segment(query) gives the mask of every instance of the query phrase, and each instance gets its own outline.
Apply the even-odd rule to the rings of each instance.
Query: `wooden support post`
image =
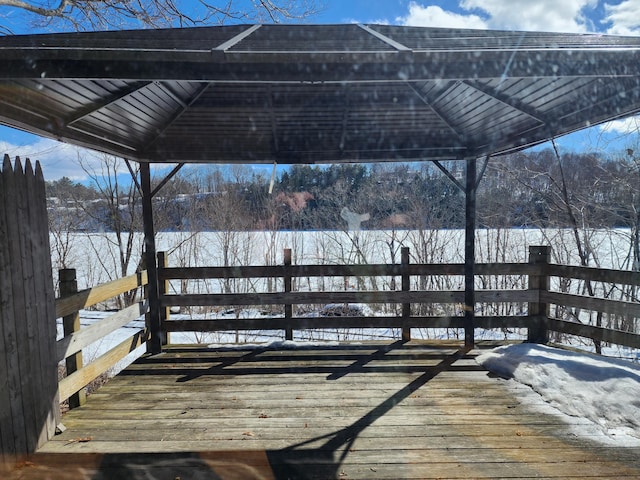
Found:
[[[410,289],[410,277],[408,273],[409,259],[409,247],[401,247],[401,263],[402,267],[401,286],[401,290],[407,293]],[[402,316],[403,322],[408,322],[411,314],[411,303],[402,303]],[[402,341],[407,342],[411,340],[411,328],[406,326],[402,328]]]
[[[550,262],[551,246],[529,246],[529,264],[540,266],[541,271],[541,275],[529,275],[528,290],[548,291],[550,287],[550,278],[543,272],[544,266]],[[528,312],[529,316],[539,316],[541,320],[532,321],[528,330],[528,342],[546,344],[549,340],[548,323],[549,309],[549,305],[538,301],[528,303]]]
[[[77,286],[76,269],[61,269],[59,272],[59,280],[60,294],[62,298],[72,295],[78,292]],[[77,311],[63,317],[63,331],[65,337],[80,330],[80,315]],[[70,375],[83,367],[82,350],[66,358],[66,376]],[[86,399],[86,393],[84,387],[81,390],[70,396],[68,400],[70,409],[79,407],[85,403]]]
[[[161,353],[164,339],[160,314],[158,287],[158,280],[156,260],[155,230],[154,232],[151,188],[150,169],[149,163],[143,162],[140,165],[140,183],[142,191],[142,206],[144,234],[144,241],[148,282],[147,294],[149,303],[148,326],[150,333],[150,340],[147,344],[147,349],[149,353],[156,354]]]
[[[476,206],[476,191],[477,187],[476,168],[476,158],[466,160],[465,207],[465,263],[464,272],[465,276],[464,283],[465,289],[464,302],[464,315],[465,347],[469,348],[473,348],[475,343],[474,334],[475,304],[475,248]]]
[[[284,291],[287,293],[292,291],[292,277],[290,268],[292,264],[292,249],[284,249]],[[292,304],[288,301],[287,301],[284,306],[285,324],[287,325],[285,329],[285,340],[293,340],[293,329],[289,326],[288,326],[292,318],[293,308]]]
[[[168,267],[168,256],[166,252],[157,252],[157,264],[159,272],[164,268]],[[159,299],[169,291],[169,280],[159,281],[158,290]],[[161,325],[164,325],[164,322],[170,319],[170,308],[171,307],[167,306],[159,309]],[[170,342],[170,333],[166,332],[163,338],[163,345],[168,345]],[[164,327],[161,329],[164,331]]]

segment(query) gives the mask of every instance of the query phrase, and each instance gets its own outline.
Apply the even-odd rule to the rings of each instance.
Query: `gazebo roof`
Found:
[[[276,163],[280,164],[463,159],[518,150],[593,125],[640,112],[640,38],[579,34],[565,34],[344,24],[340,25],[241,25],[178,29],[7,36],[0,39],[0,122],[23,130],[143,162]]]

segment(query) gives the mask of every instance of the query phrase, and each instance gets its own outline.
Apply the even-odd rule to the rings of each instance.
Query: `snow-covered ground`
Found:
[[[589,420],[591,424],[582,424],[576,434],[594,435],[604,442],[627,446],[640,446],[640,366],[629,361],[608,358],[587,353],[580,353],[542,345],[523,343],[496,348],[477,357],[477,362],[498,375],[529,386],[551,406],[564,414]]]

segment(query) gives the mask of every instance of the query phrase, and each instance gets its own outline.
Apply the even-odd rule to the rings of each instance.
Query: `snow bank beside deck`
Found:
[[[551,405],[566,414],[585,418],[597,425],[604,436],[620,444],[640,446],[640,366],[628,361],[607,358],[586,353],[579,353],[537,344],[522,343],[513,345],[498,347],[477,357],[478,363],[496,374],[505,378],[512,379],[529,386]]]

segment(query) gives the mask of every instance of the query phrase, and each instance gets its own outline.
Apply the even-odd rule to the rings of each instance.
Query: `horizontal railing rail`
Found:
[[[60,401],[69,400],[69,407],[74,408],[84,403],[86,386],[111,369],[128,354],[146,342],[149,336],[146,327],[133,329],[131,335],[106,352],[86,364],[82,354],[82,350],[97,342],[102,341],[106,336],[148,313],[148,304],[144,294],[139,295],[141,300],[104,318],[89,326],[80,328],[79,311],[148,285],[147,275],[145,271],[77,292],[76,273],[74,269],[60,270],[60,284],[61,296],[56,301],[56,314],[58,318],[63,318],[64,336],[57,341],[57,362],[65,362],[66,374],[59,382]]]
[[[547,264],[542,267],[542,273],[549,276],[564,277],[591,281],[615,283],[637,286],[640,287],[640,271],[626,271],[602,268],[598,268],[581,266],[572,266],[556,264]]]
[[[285,307],[284,314],[259,318],[205,319],[175,320],[166,315],[162,322],[163,330],[168,331],[277,330],[339,328],[464,328],[463,308],[464,290],[420,290],[407,288],[410,282],[402,282],[402,289],[374,290],[342,289],[307,290],[286,288],[286,285],[302,285],[302,279],[325,277],[401,277],[405,278],[451,276],[464,276],[465,264],[411,264],[406,261],[399,264],[331,265],[301,265],[206,267],[181,268],[160,266],[158,273],[160,281],[166,285],[160,296],[160,304],[167,312],[170,307],[214,307],[219,309],[266,305],[280,305]],[[576,320],[550,318],[549,305],[557,304],[612,315],[640,318],[640,303],[636,300],[628,301],[597,297],[550,289],[548,285],[551,277],[579,280],[585,282],[609,282],[633,287],[640,286],[640,272],[549,264],[545,261],[524,263],[481,263],[474,266],[476,278],[483,276],[504,276],[523,277],[523,288],[479,289],[475,292],[475,304],[519,304],[529,306],[516,315],[476,315],[474,323],[475,328],[527,328],[539,331],[529,339],[547,338],[549,330],[640,348],[640,337],[637,333],[583,324]],[[291,307],[297,305],[352,304],[394,304],[404,307],[421,304],[447,304],[457,306],[459,311],[454,315],[437,316],[414,314],[410,308],[405,308],[402,315],[372,316],[294,316]],[[168,281],[234,280],[265,279],[277,279],[284,287],[275,292],[256,291],[232,293],[169,293]]]
[[[363,291],[353,290],[351,291],[293,292],[259,293],[197,294],[171,294],[163,295],[160,301],[161,306],[165,307],[178,306],[235,306],[300,304],[359,303],[371,304],[432,303],[448,303],[459,304],[464,302],[464,291],[396,291],[389,290],[371,291]],[[476,294],[476,302],[528,302],[537,301],[539,297],[539,292],[528,290],[478,290]]]
[[[557,286],[576,280],[584,281],[590,288],[580,288],[581,294],[574,291],[560,291],[557,287],[539,291],[539,303],[549,307],[553,305],[578,312],[595,314],[598,321],[602,322],[604,315],[627,319],[626,324],[637,326],[630,331],[586,323],[580,320],[580,315],[575,315],[571,320],[548,316],[547,325],[550,330],[565,334],[587,338],[597,342],[604,342],[634,348],[640,348],[640,335],[636,333],[640,326],[640,306],[638,295],[640,291],[640,272],[580,266],[572,266],[553,264],[545,264],[542,269],[544,276],[558,279]],[[593,284],[616,285],[618,292],[628,291],[627,299],[604,298],[597,293],[603,289],[595,289]],[[590,290],[594,294],[588,294]]]
[[[175,280],[186,279],[190,280],[209,279],[275,278],[289,276],[294,277],[349,277],[398,276],[405,274],[413,276],[424,275],[441,275],[464,276],[464,264],[362,264],[348,265],[318,264],[316,265],[288,265],[215,267],[164,267],[158,273],[161,280]],[[521,263],[477,263],[475,267],[475,275],[520,275],[541,274],[543,268],[539,266]]]

